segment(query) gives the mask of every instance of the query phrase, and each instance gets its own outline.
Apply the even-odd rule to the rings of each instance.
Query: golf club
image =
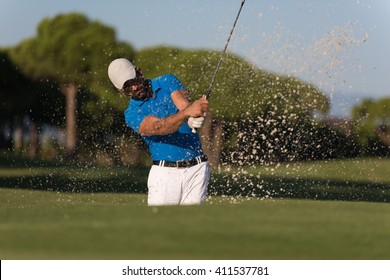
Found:
[[[229,43],[239,17],[242,9],[245,2],[245,0],[242,0],[240,7],[229,36],[226,43],[224,48],[222,52],[218,63],[214,73],[211,80],[208,90],[206,92],[206,98],[208,99],[211,93],[212,88],[214,84],[217,73],[218,72],[221,65],[222,61],[224,57]]]
[[[209,99],[210,94],[216,78],[216,76],[218,72],[221,65],[222,61],[224,57],[229,43],[239,17],[242,9],[245,2],[245,0],[242,0],[240,6],[239,10],[237,15],[230,33],[227,40],[224,48],[222,52],[216,68],[212,77],[208,90],[207,90],[205,95],[207,100],[208,99]],[[196,133],[196,129],[194,128],[192,128],[192,133]]]

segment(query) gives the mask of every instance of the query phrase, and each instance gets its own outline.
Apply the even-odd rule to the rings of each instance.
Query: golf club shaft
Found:
[[[231,37],[233,33],[237,22],[244,4],[246,0],[242,0],[240,7],[229,36],[226,43],[216,68],[211,80],[208,90],[206,92],[206,98],[208,99],[211,93],[212,88],[214,84],[217,73],[218,72],[225,54]]]

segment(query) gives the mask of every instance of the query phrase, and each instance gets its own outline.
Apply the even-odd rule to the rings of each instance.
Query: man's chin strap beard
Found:
[[[149,99],[153,94],[150,82],[146,80],[145,80],[142,87],[143,87],[142,89],[137,92],[134,93],[130,96],[135,100],[140,101],[145,101]]]

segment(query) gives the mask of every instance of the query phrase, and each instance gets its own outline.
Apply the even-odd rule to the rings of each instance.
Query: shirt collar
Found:
[[[157,80],[158,79],[151,79],[153,80],[149,80],[151,84],[154,95],[155,96],[151,98],[156,98],[156,97],[158,93],[160,89],[161,91],[161,87]]]

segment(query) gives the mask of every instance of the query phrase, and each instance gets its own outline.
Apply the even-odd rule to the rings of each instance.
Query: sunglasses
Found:
[[[144,79],[143,77],[139,77],[137,76],[136,78],[129,80],[124,83],[123,90],[126,94],[130,94],[133,93],[132,87],[136,86],[137,87],[138,87],[144,83]]]

